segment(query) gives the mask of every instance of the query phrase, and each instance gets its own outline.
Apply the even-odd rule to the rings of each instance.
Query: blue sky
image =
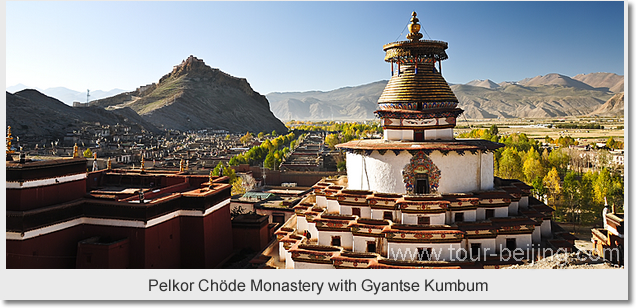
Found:
[[[490,79],[498,83],[553,73],[571,76],[582,73],[607,72],[624,75],[624,2],[298,2],[36,2],[8,1],[6,5],[6,87],[20,83],[33,87],[45,88],[61,86],[79,91],[120,89],[133,90],[139,86],[155,82],[191,54],[203,60],[209,65],[237,77],[246,78],[253,88],[260,93],[319,90],[326,91],[346,86],[355,86],[390,78],[390,64],[383,61],[382,45],[398,40],[404,40],[408,30],[400,34],[409,22],[411,12],[416,10],[423,28],[431,39],[449,42],[448,58],[442,65],[444,78],[451,83],[465,83],[475,79]]]

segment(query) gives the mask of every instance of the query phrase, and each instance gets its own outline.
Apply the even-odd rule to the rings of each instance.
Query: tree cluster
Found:
[[[570,151],[565,147],[575,141],[570,137],[564,137],[556,140],[552,139],[550,143],[564,147],[551,150],[542,148],[536,140],[528,138],[524,133],[502,136],[492,135],[489,130],[481,129],[475,129],[464,136],[477,136],[481,138],[505,144],[505,147],[499,149],[494,153],[495,175],[502,178],[511,179],[519,179],[532,186],[534,196],[555,209],[555,217],[556,221],[579,223],[584,224],[600,224],[602,210],[606,200],[608,205],[615,205],[618,212],[622,212],[624,201],[624,180],[620,172],[611,170],[607,151],[598,151],[597,168],[591,170],[589,163],[582,168],[573,168],[579,166],[580,154],[578,150]]]
[[[255,146],[246,152],[235,156],[230,159],[229,164],[235,166],[242,164],[259,165],[264,162],[264,167],[274,169],[281,163],[283,158],[291,152],[296,144],[295,140],[296,136],[293,132],[286,135],[281,135],[272,139],[267,139],[258,146]],[[272,135],[273,136],[277,133],[273,130]],[[259,136],[264,136],[264,133],[259,133]]]

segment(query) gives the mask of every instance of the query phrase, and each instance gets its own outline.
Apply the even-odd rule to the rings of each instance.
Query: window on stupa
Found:
[[[481,243],[472,243],[470,247],[470,252],[471,256],[473,259],[479,256],[481,249]]]
[[[516,249],[517,247],[516,242],[516,238],[507,238],[506,241],[506,248],[511,251]]]
[[[424,216],[419,216],[418,219],[418,224],[421,225],[430,225],[430,217]]]
[[[464,213],[455,213],[455,222],[463,222],[464,220]]]
[[[367,252],[371,252],[375,253],[376,251],[376,242],[374,241],[368,241],[367,244]]]
[[[352,215],[354,215],[360,217],[361,217],[360,210],[360,208],[352,208]]]
[[[341,240],[340,236],[332,236],[331,241],[331,246],[341,246]]]
[[[393,220],[393,213],[390,211],[385,211],[383,214],[383,219],[388,220]]]
[[[495,217],[495,210],[493,209],[486,209],[485,212],[485,219],[489,219],[490,218]]]

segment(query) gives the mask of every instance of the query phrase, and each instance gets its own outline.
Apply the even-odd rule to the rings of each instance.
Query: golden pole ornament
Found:
[[[420,33],[419,32],[421,27],[419,23],[418,25],[419,19],[415,16],[417,16],[417,12],[413,12],[412,15],[413,16],[410,20],[412,23],[408,25],[409,31],[410,32],[407,36],[407,39],[414,41],[421,39],[424,36]]]

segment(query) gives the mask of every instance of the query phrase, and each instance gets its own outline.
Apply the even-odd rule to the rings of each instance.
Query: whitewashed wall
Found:
[[[305,230],[308,230],[308,224],[305,216],[296,216],[296,228],[298,232],[302,234]]]
[[[519,202],[519,209],[528,209],[529,201],[529,197],[527,196],[522,196]]]
[[[360,210],[360,218],[364,218],[369,219],[372,217],[371,214],[371,208],[367,206],[363,207],[357,206],[344,205],[340,205],[340,214],[347,215],[353,215],[352,213],[352,209],[355,208],[359,208]]]
[[[333,200],[327,199],[327,212],[330,213],[338,213],[340,208],[337,200]]]
[[[475,209],[471,209],[473,210],[455,211],[447,211],[446,214],[446,224],[451,224],[455,223],[455,213],[464,213],[464,221],[467,222],[472,222],[476,221],[477,210]]]
[[[490,254],[495,254],[497,251],[496,238],[489,238],[477,239],[469,238],[471,239],[467,239],[467,244],[465,248],[469,254],[470,252],[470,245],[474,243],[477,244],[477,243],[481,244],[481,249],[480,256],[479,256],[482,260],[484,257],[488,258]]]
[[[376,209],[371,209],[371,217],[372,219],[383,220],[383,216],[385,211],[389,211],[392,212],[393,218],[392,222],[397,223],[402,223],[401,220],[401,211],[397,210]]]
[[[405,224],[409,224],[416,225],[419,216],[430,217],[430,225],[445,225],[446,216],[445,213],[438,213],[422,214],[402,213],[402,223]]]
[[[330,246],[331,242],[332,236],[340,236],[341,243],[340,247],[342,247],[347,250],[353,250],[353,236],[351,232],[327,231],[319,231],[318,238],[318,245]]]
[[[509,212],[508,207],[498,207],[496,208],[477,208],[476,211],[476,220],[478,221],[485,220],[485,213],[486,209],[493,209],[495,210],[494,215],[496,217],[507,217]]]
[[[499,253],[500,249],[506,247],[506,238],[515,238],[517,239],[516,243],[517,247],[525,251],[532,248],[532,234],[501,234],[496,236],[496,248]]]
[[[313,239],[318,238],[318,230],[316,229],[315,222],[308,222],[308,229],[307,229]]]
[[[384,155],[380,155],[377,151],[373,151],[370,156],[366,156],[353,153],[347,153],[348,189],[354,189],[371,190],[386,193],[406,193],[402,172],[410,161],[411,155],[407,151],[403,151],[397,156],[391,151],[387,151]],[[438,151],[433,151],[429,157],[439,169],[441,173],[438,192],[443,193],[456,193],[492,189],[494,185],[493,170],[493,153],[478,154],[474,155],[468,151],[462,156],[452,151],[445,156]]]
[[[532,237],[532,242],[535,244],[537,244],[541,242],[541,227],[539,226],[535,226],[535,229],[533,230]]]
[[[541,225],[541,235],[544,237],[548,238],[552,238],[551,221],[552,220],[547,219],[543,221]]]
[[[326,196],[316,195],[316,205],[322,208],[326,208],[327,206],[327,201]]]
[[[376,243],[376,252],[380,253],[381,249],[382,241],[378,238],[377,237],[365,236],[354,235],[353,238],[353,251],[356,252],[367,252],[367,242],[368,242],[372,241]]]
[[[508,208],[508,216],[517,216],[518,213],[519,203],[518,201],[515,201],[511,202]]]

